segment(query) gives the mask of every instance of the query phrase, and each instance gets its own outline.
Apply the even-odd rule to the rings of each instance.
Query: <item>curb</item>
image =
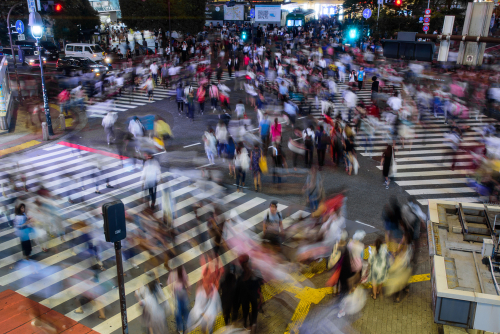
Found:
[[[25,153],[35,149],[39,149],[50,145],[54,145],[59,141],[63,141],[73,135],[80,132],[88,123],[88,118],[86,115],[86,113],[82,113],[81,117],[83,121],[79,123],[75,129],[66,133],[60,137],[56,139],[51,139],[47,141],[45,141],[41,140],[40,144],[24,149],[14,152],[6,154],[0,157],[0,159],[3,158],[16,154]]]

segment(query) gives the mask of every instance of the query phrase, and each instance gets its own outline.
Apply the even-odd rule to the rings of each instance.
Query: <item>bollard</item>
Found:
[[[50,139],[49,136],[48,127],[46,122],[42,122],[42,133],[43,139],[44,141],[48,141]]]
[[[64,131],[66,130],[65,118],[64,114],[61,113],[59,116],[60,126],[61,130]]]

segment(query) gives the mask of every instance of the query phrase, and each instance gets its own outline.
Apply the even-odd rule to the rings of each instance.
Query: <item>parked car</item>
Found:
[[[85,58],[73,57],[63,57],[58,59],[56,66],[57,71],[61,71],[65,73],[66,76],[72,76],[80,74],[93,72],[98,75],[109,72],[113,66],[105,64],[101,62],[96,62],[90,59]]]
[[[23,56],[19,57],[19,49],[15,47],[15,58],[17,63],[21,65],[25,65],[32,68],[40,66],[39,56],[35,54],[35,49],[28,47],[21,47],[22,55]],[[12,55],[12,49],[9,47],[4,47],[0,54],[7,56],[7,60],[9,64],[13,64],[14,58]],[[46,59],[45,57],[41,57],[44,64],[45,69]]]

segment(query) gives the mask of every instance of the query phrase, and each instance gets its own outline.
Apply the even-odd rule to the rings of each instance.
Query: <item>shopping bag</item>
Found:
[[[261,156],[259,160],[259,167],[262,173],[267,174],[268,172],[267,159],[265,157]]]
[[[153,139],[154,145],[160,149],[163,149],[164,147],[164,143],[162,139],[158,137],[153,137]]]
[[[333,274],[330,278],[326,283],[325,285],[328,287],[332,287],[336,285],[337,285],[338,281],[340,276],[341,266],[337,266]]]
[[[341,253],[338,249],[338,244],[335,244],[334,248],[329,260],[328,264],[328,268],[330,269],[334,267],[340,259]]]
[[[357,159],[355,159],[357,158],[353,156],[353,164],[354,174],[356,175],[358,174],[359,164]]]
[[[394,157],[394,153],[392,153],[392,162],[391,169],[389,175],[390,177],[394,177],[396,175],[397,171],[397,164]]]

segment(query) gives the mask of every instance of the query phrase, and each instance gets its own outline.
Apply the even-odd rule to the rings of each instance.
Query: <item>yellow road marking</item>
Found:
[[[6,149],[0,150],[0,156],[2,156],[22,150],[40,144],[40,142],[36,140],[33,140],[22,144],[11,147]]]
[[[325,297],[333,293],[333,288],[313,288],[307,287],[301,288],[289,282],[279,281],[270,281],[262,286],[261,290],[263,296],[264,302],[285,291],[293,293],[299,302],[292,316],[291,323],[288,324],[284,334],[294,334],[298,333],[300,328],[304,322],[311,308],[311,304],[318,304]],[[304,273],[292,273],[291,276],[298,282],[302,282],[309,278],[322,273],[327,269],[327,260],[312,263]],[[412,275],[407,283],[416,283],[430,280],[430,274]],[[217,318],[214,325],[214,332],[226,325],[221,312]],[[390,243],[388,248],[394,252],[397,248],[397,243]],[[200,328],[196,328],[191,334],[200,334],[202,333]],[[363,288],[371,289],[371,283],[363,284]],[[364,258],[368,259],[368,247],[364,252]]]

